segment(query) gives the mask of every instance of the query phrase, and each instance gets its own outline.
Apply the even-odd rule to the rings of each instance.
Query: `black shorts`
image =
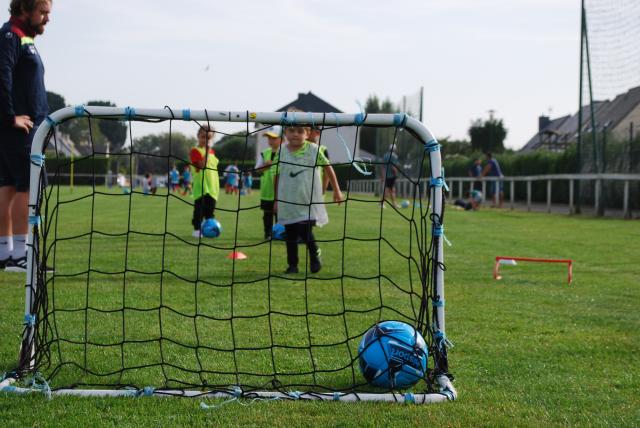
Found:
[[[13,151],[9,152],[0,150],[0,187],[9,186],[15,187],[16,192],[29,192],[30,176],[30,168],[31,164],[30,159],[30,155],[27,150],[19,151]]]
[[[387,177],[385,181],[385,187],[391,189],[393,189],[395,185],[395,182],[397,177]]]
[[[275,201],[271,200],[261,200],[261,202],[260,206],[262,210],[267,211],[274,211],[274,207]]]

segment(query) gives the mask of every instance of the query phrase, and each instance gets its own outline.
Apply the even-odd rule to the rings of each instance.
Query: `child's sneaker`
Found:
[[[288,267],[284,273],[287,274],[294,274],[299,273],[298,267],[296,266],[288,266]]]
[[[26,273],[27,269],[27,256],[16,259],[10,258],[6,261],[4,270],[7,272]]]
[[[320,271],[322,267],[320,260],[315,260],[317,261],[311,261],[310,264],[310,272],[312,273],[316,273]]]

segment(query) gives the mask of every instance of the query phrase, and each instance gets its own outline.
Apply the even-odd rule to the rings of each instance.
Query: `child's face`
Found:
[[[290,146],[295,147],[293,148],[301,147],[306,139],[308,138],[309,134],[309,128],[303,127],[287,127],[285,130],[285,136]]]
[[[311,129],[309,135],[309,141],[310,141],[317,144],[319,143],[319,139],[321,134],[321,131],[317,129]]]
[[[202,129],[201,128],[198,132],[197,136],[198,140],[198,143],[200,147],[204,147],[213,137],[213,132],[211,131],[206,131]]]
[[[277,150],[279,147],[281,143],[281,138],[279,137],[268,137],[268,143],[269,145],[273,150]]]

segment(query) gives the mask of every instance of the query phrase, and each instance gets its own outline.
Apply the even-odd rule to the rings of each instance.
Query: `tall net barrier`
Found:
[[[427,128],[407,115],[369,115],[182,111],[81,107],[58,110],[40,128],[34,142],[25,324],[17,378],[39,373],[59,393],[128,395],[144,392],[173,395],[201,395],[359,400],[363,399],[432,402],[456,398],[449,374],[444,318],[443,193],[439,146]],[[328,224],[312,228],[319,251],[294,241],[299,253],[298,272],[290,270],[286,238],[264,227],[264,194],[248,185],[238,190],[222,181],[215,203],[213,233],[203,227],[194,235],[193,213],[200,208],[186,186],[172,186],[174,166],[193,173],[192,192],[197,192],[197,179],[209,170],[222,179],[224,159],[217,159],[215,145],[204,155],[205,163],[184,154],[174,130],[176,122],[192,122],[194,137],[202,128],[214,130],[223,122],[243,123],[246,151],[250,141],[263,137],[273,124],[293,128],[312,126],[324,132],[356,137],[344,140],[345,162],[332,161],[343,195],[342,201],[331,186],[321,198],[301,205],[310,212],[320,206],[328,213]],[[408,394],[393,384],[387,387],[370,384],[361,371],[362,338],[386,320],[404,321],[424,337],[428,354],[426,368]],[[69,164],[103,165],[106,153],[98,150],[74,160],[60,157],[55,129],[66,121],[87,121],[91,125],[108,119],[127,122],[129,137],[123,148],[109,154],[110,165],[118,165],[120,175],[115,184],[96,173],[88,184],[69,187]],[[370,126],[392,129],[390,145],[415,155],[408,169],[394,157],[369,164],[357,159],[358,133]],[[381,197],[356,188],[356,180],[373,168],[391,169],[412,183],[404,199],[394,206],[388,193]],[[275,189],[281,179],[304,174],[304,169],[292,173],[285,166],[314,170],[325,163],[298,164],[298,158],[281,154],[269,166],[240,162],[237,175],[261,177],[274,171]],[[155,123],[165,142],[152,149],[135,135],[141,121]],[[286,204],[294,205],[283,191],[274,197],[281,218]],[[388,355],[388,371],[402,369],[402,355]],[[135,176],[148,174],[137,188]],[[56,169],[44,169],[49,161]],[[413,138],[399,138],[404,132]],[[219,163],[208,163],[215,156]]]
[[[610,100],[636,86],[640,86],[640,25],[640,3],[634,0],[584,0],[585,16],[593,89],[594,100],[601,101]],[[588,61],[586,55],[582,59]]]
[[[584,172],[601,172],[640,173],[640,147],[638,130],[640,126],[640,32],[640,3],[632,0],[584,0],[582,13],[581,34],[580,97],[582,107],[579,112],[581,140],[579,169]]]
[[[640,173],[640,78],[640,17],[640,3],[633,0],[583,0],[581,21],[580,106],[576,120],[569,121],[573,130],[578,129],[577,162],[575,171],[585,173],[605,173],[636,174]],[[607,207],[619,209],[627,191],[631,192],[631,205],[636,206],[635,200],[640,188],[635,181],[628,185],[621,181],[608,181],[602,183],[584,182],[579,184],[578,203],[595,204],[594,196],[597,184],[602,186],[602,199],[599,205],[599,215]]]

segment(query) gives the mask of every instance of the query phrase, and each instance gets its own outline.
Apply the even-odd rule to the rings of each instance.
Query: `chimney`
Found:
[[[551,117],[542,115],[543,116],[539,116],[538,125],[539,123],[539,132],[543,131],[551,122],[550,118]]]

